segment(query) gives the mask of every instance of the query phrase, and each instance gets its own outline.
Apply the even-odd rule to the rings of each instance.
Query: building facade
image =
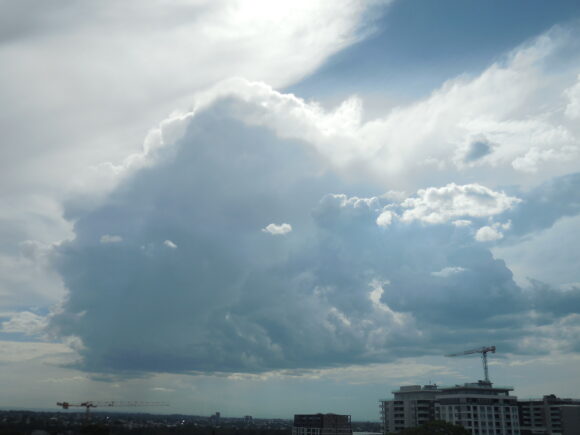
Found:
[[[441,392],[436,397],[436,415],[437,419],[463,426],[473,435],[520,435],[519,418],[517,402],[517,397],[510,395],[514,388],[508,387],[494,387],[490,382],[480,381],[479,382],[440,388]]]
[[[383,428],[384,433],[395,433],[405,428],[410,428],[419,426],[427,422],[435,419],[435,397],[440,391],[436,385],[426,385],[422,387],[419,385],[413,385],[409,386],[403,386],[398,390],[393,391],[394,400],[384,400],[380,402],[380,411]]]
[[[402,387],[398,390],[393,392],[394,400],[384,400],[380,401],[381,417],[384,434],[396,433],[406,428],[416,427],[432,420],[441,420],[464,427],[473,435],[521,435],[519,421],[517,398],[509,394],[514,389],[510,387],[494,387],[490,382],[480,381],[476,383],[469,383],[448,387],[440,387],[436,385],[426,385],[422,387],[417,385]]]
[[[294,416],[292,435],[352,435],[351,417],[350,415],[328,414],[320,414],[298,414]]]
[[[554,395],[547,395],[540,399],[528,399],[518,401],[520,423],[522,435],[576,435],[580,434],[580,400],[574,399],[565,399],[559,398]]]

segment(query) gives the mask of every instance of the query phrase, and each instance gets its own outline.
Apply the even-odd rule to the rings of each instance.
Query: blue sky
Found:
[[[464,74],[476,74],[517,46],[557,25],[578,25],[574,22],[580,18],[580,5],[574,1],[559,1],[550,4],[540,0],[507,2],[498,0],[480,2],[456,0],[441,2],[425,0],[396,1],[384,12],[373,11],[374,17],[365,30],[370,32],[369,36],[332,56],[313,74],[287,89],[305,98],[336,100],[354,93],[370,96],[377,95],[403,101],[425,96],[450,78]]]
[[[1,2],[0,81],[3,145],[0,149],[0,327],[2,382],[7,393],[0,406],[46,408],[60,400],[147,400],[172,402],[171,412],[289,417],[294,413],[335,412],[352,414],[355,420],[378,420],[377,401],[399,385],[432,382],[449,384],[480,379],[481,369],[478,358],[445,359],[444,354],[485,345],[498,346],[490,367],[492,381],[514,385],[519,396],[576,395],[580,352],[580,158],[580,6],[571,1],[470,2],[464,1],[283,2],[222,0],[210,2],[129,2],[69,3]]]

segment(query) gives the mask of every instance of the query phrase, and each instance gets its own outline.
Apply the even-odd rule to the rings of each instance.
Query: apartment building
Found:
[[[580,434],[580,400],[576,399],[561,399],[552,394],[544,396],[542,399],[526,399],[518,401],[519,414],[521,431],[521,435],[576,435]]]
[[[393,392],[394,396],[392,400],[380,400],[381,419],[384,434],[396,433],[406,428],[419,426],[431,420],[441,420],[463,426],[473,435],[521,435],[519,424],[517,398],[509,393],[514,389],[510,387],[494,387],[491,382],[479,381],[480,382],[444,387],[433,385],[426,385],[422,387],[418,385],[404,386]]]
[[[440,393],[436,396],[435,413],[437,419],[463,426],[474,435],[520,435],[519,418],[518,414],[517,397],[511,395],[512,387],[493,386],[491,382],[479,381],[479,382],[440,388]]]
[[[380,411],[383,428],[385,433],[395,433],[405,428],[417,427],[427,422],[435,419],[435,397],[440,391],[436,385],[412,385],[408,386],[402,386],[397,390],[393,391],[394,400],[384,400],[380,401]]]

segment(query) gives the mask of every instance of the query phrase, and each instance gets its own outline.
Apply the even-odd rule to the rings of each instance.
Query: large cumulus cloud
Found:
[[[562,293],[543,285],[524,291],[514,282],[511,271],[475,235],[486,226],[508,232],[519,226],[518,210],[530,202],[524,193],[511,193],[478,184],[427,186],[406,198],[392,200],[393,195],[381,195],[390,186],[355,182],[345,174],[341,162],[328,156],[329,129],[314,130],[312,119],[324,120],[330,126],[350,112],[348,104],[327,117],[290,96],[282,96],[265,87],[234,82],[202,98],[195,112],[174,118],[152,134],[151,143],[145,154],[128,159],[118,170],[126,173],[120,184],[95,207],[87,208],[82,200],[69,203],[66,217],[75,223],[75,238],[58,246],[53,259],[70,293],[49,324],[54,334],[80,338],[81,365],[85,370],[107,372],[254,372],[285,368],[309,368],[392,360],[402,356],[436,353],[456,348],[458,342],[468,345],[491,341],[515,352],[527,352],[534,327],[541,323],[546,342],[569,351],[578,345],[576,335],[556,335],[557,322],[567,322],[570,330],[577,330],[578,288]],[[292,228],[279,238],[264,230],[274,223]],[[556,294],[553,305],[542,303]],[[309,124],[313,130],[292,130]]]

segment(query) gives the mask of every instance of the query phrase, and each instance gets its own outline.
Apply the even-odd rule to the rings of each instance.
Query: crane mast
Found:
[[[485,382],[490,383],[487,359],[487,352],[496,353],[496,346],[485,346],[480,348],[472,349],[457,353],[448,354],[444,356],[451,357],[460,356],[478,353],[481,353],[482,360],[484,372],[484,376]]]

